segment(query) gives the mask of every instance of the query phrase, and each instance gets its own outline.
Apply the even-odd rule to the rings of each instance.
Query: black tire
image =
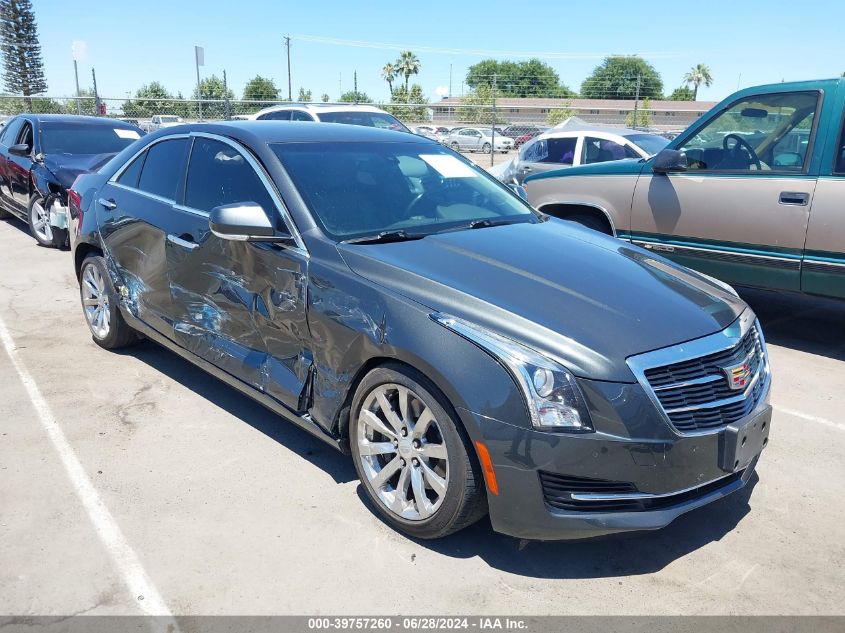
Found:
[[[483,476],[468,437],[447,399],[433,383],[416,370],[399,364],[390,364],[374,369],[366,375],[357,388],[350,411],[349,436],[354,465],[367,497],[387,523],[397,530],[415,538],[426,539],[440,538],[469,526],[484,516],[487,511],[486,493]],[[377,388],[391,385],[403,386],[415,394],[433,414],[437,430],[447,451],[448,475],[445,493],[439,506],[433,514],[423,519],[406,519],[391,511],[378,496],[365,472],[359,444],[359,418],[364,402]],[[398,478],[402,471],[397,471]]]
[[[44,207],[45,199],[36,194],[30,198],[27,209],[27,219],[31,235],[32,235],[40,246],[50,248],[54,247],[52,236],[52,231],[49,226],[49,211]],[[38,212],[39,208],[46,216],[47,228],[47,232],[46,236],[37,229],[40,214]]]
[[[453,150],[453,151],[458,152],[460,151],[460,147],[458,143],[456,142],[452,142],[449,147]]]
[[[606,234],[610,234],[610,231],[608,227],[607,222],[595,216],[584,214],[575,214],[577,215],[568,216],[564,218],[568,221],[574,222],[590,229]]]
[[[125,322],[118,306],[119,299],[107,270],[103,256],[91,254],[86,257],[80,269],[80,297],[85,318],[94,341],[99,346],[110,350],[122,348],[137,343],[141,337]],[[102,302],[102,309],[108,310],[108,325],[105,331],[101,328],[96,328],[88,314],[87,308],[94,306],[86,306],[86,299],[90,298],[88,294],[92,287],[90,273],[94,280],[102,280],[102,289],[107,300]]]
[[[490,154],[492,150],[492,147],[490,143],[484,143],[481,149],[482,153],[486,154]]]

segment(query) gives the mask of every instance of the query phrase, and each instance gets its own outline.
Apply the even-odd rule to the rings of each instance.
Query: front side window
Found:
[[[584,138],[581,164],[590,164],[624,159],[634,157],[639,157],[632,149],[611,140],[595,138],[590,136]]]
[[[219,141],[205,138],[196,138],[192,149],[187,174],[185,193],[185,205],[194,209],[209,212],[216,207],[229,204],[252,202],[260,205],[270,215],[275,207],[272,199],[265,186],[253,168],[241,153],[229,145]]]
[[[139,178],[138,189],[171,200],[175,200],[180,176],[189,139],[181,138],[162,141],[150,147]]]
[[[834,168],[834,172],[838,174],[845,174],[845,122],[843,122],[842,130],[836,152]]]
[[[277,111],[272,111],[262,115],[257,120],[268,120],[289,121],[291,117],[291,112],[288,110],[281,110]]]
[[[653,134],[633,134],[626,137],[628,141],[639,147],[649,155],[654,155],[658,153],[668,145],[669,139]],[[635,158],[640,156],[631,156]]]
[[[318,224],[333,239],[342,240],[399,230],[415,234],[429,234],[467,225],[474,221],[506,221],[537,222],[537,217],[530,208],[504,186],[483,171],[438,145],[426,143],[288,143],[271,145]]]
[[[34,140],[33,137],[33,129],[30,123],[25,121],[21,130],[18,136],[17,143],[20,144],[24,144],[31,148],[33,147]]]
[[[818,102],[818,92],[794,92],[752,96],[735,103],[703,127],[679,149],[686,152],[690,170],[738,171],[784,171],[801,172],[804,168]]]
[[[139,179],[147,153],[148,152],[144,152],[136,157],[117,179],[117,182],[122,185],[134,188],[138,187]]]
[[[297,110],[291,111],[291,121],[298,121],[313,122],[314,120],[312,116],[306,112]]]
[[[113,127],[105,125],[91,125],[53,121],[46,121],[41,124],[40,151],[46,155],[65,154],[84,154],[89,155],[118,153],[132,143],[140,138],[140,132],[128,127]]]
[[[10,146],[15,144],[19,132],[25,120],[19,117],[11,120],[6,124],[0,137],[0,141],[6,146]]]

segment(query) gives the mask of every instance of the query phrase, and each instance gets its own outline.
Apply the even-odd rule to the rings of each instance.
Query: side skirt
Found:
[[[128,325],[163,347],[176,354],[218,379],[249,397],[281,417],[307,431],[342,453],[349,453],[345,442],[338,438],[328,434],[306,414],[299,415],[291,411],[274,399],[201,358],[178,346],[160,333],[132,315],[129,311],[121,307],[121,312]]]

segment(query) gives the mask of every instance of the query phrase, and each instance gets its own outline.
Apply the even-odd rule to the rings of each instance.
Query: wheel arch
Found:
[[[84,242],[79,244],[74,251],[74,269],[76,274],[77,280],[80,278],[81,268],[85,258],[92,254],[96,255],[103,256],[103,251],[97,246]]]
[[[568,201],[562,202],[549,203],[540,207],[539,211],[560,219],[567,219],[579,215],[585,215],[593,217],[602,222],[607,234],[615,237],[617,234],[615,225],[610,214],[607,209],[597,204],[581,202]]]

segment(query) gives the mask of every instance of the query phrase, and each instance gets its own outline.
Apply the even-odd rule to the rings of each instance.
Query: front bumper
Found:
[[[463,410],[459,412],[474,441],[482,441],[488,449],[498,485],[499,495],[487,494],[491,521],[495,531],[520,538],[539,540],[583,539],[623,532],[662,529],[679,516],[742,489],[751,478],[759,456],[758,450],[734,471],[721,468],[725,447],[724,432],[687,436],[678,435],[665,423],[638,384],[593,383],[585,390],[588,400],[616,404],[593,412],[597,432],[582,434],[546,433],[496,420]],[[749,419],[771,411],[765,397]],[[602,492],[608,493],[606,503],[602,502]]]

